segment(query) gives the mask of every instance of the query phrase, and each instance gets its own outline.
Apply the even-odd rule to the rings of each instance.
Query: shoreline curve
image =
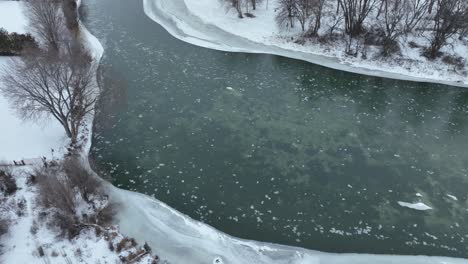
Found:
[[[198,17],[190,12],[186,5],[184,0],[143,0],[144,12],[151,19],[160,25],[174,37],[180,40],[200,47],[229,52],[237,52],[257,54],[267,54],[300,60],[332,69],[369,76],[416,82],[431,83],[468,88],[468,83],[459,81],[447,81],[435,79],[419,77],[380,70],[375,70],[357,66],[345,62],[341,62],[338,58],[322,55],[287,49],[276,46],[252,41],[241,36],[235,35],[225,31],[215,25],[205,23]]]
[[[348,253],[349,254],[328,253],[302,248],[257,241],[242,239],[231,236],[208,225],[195,220],[160,201],[147,195],[117,188],[103,179],[108,188],[112,199],[119,203],[121,207],[117,215],[117,219],[121,232],[127,236],[134,237],[140,242],[147,242],[164,259],[171,263],[230,264],[242,264],[246,263],[265,264],[317,264],[321,263],[334,264],[391,264],[397,262],[403,264],[468,264],[468,260],[459,258],[431,256],[414,256],[392,255],[362,254]],[[93,53],[96,63],[100,62],[104,52],[104,48],[98,39],[80,23],[84,35],[83,40],[85,44]],[[82,157],[83,164],[99,178],[102,179],[92,170],[88,158],[91,146],[93,116],[88,122],[90,126],[87,145],[83,150]]]

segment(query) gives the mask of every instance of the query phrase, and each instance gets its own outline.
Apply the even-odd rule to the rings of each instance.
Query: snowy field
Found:
[[[30,159],[35,159],[43,157],[51,158],[53,148],[56,156],[64,152],[64,148],[66,144],[66,138],[65,134],[57,121],[50,119],[39,121],[41,122],[25,121],[21,120],[15,112],[12,105],[0,94],[0,123],[2,127],[0,139],[0,164],[7,163],[12,163],[13,160]],[[22,12],[22,3],[15,1],[0,1],[0,28],[3,28],[10,32],[25,33],[27,30],[27,21]],[[0,69],[8,66],[12,59],[7,57],[0,57]]]
[[[375,59],[364,60],[364,59],[347,56],[344,51],[344,43],[338,41],[332,45],[325,45],[307,42],[303,45],[293,43],[300,34],[299,24],[294,31],[285,31],[278,28],[275,21],[275,5],[278,1],[269,1],[268,10],[265,1],[254,12],[255,18],[238,19],[235,11],[228,9],[220,0],[143,0],[146,14],[152,19],[160,24],[174,36],[187,42],[204,47],[226,51],[260,53],[268,53],[307,61],[324,66],[336,69],[363,74],[398,79],[441,83],[458,86],[468,86],[468,76],[453,71],[453,66],[448,66],[440,62],[440,60],[430,61],[420,55],[420,50],[411,48],[406,44],[401,46],[403,56],[389,60]],[[464,57],[468,54],[468,47],[455,41],[452,46],[446,46],[444,51]],[[378,48],[370,46],[368,52],[368,57],[371,58],[378,53]]]

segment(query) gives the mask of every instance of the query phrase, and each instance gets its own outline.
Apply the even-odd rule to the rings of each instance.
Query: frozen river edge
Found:
[[[360,66],[341,61],[337,58],[278,47],[274,45],[270,45],[252,41],[246,38],[226,32],[221,28],[214,25],[205,23],[202,19],[193,14],[187,7],[184,0],[143,0],[144,10],[148,17],[162,26],[173,36],[185,42],[202,47],[223,51],[263,54],[269,54],[301,60],[333,69],[365,75],[408,81],[435,83],[461,87],[468,87],[468,83],[466,81],[450,81],[434,78],[426,78],[410,75],[410,73],[399,73],[382,70],[365,68]]]
[[[213,263],[266,264],[276,263],[305,264],[325,263],[330,264],[372,264],[376,263],[387,264],[393,263],[408,264],[468,264],[468,260],[443,257],[411,256],[358,254],[338,254],[326,253],[299,248],[235,238],[215,229],[208,225],[194,220],[151,197],[142,194],[119,189],[108,183],[111,198],[120,205],[117,217],[121,232],[128,236],[137,238],[141,242],[147,242],[163,260],[168,260],[171,264],[186,263],[192,263],[209,264]],[[85,42],[93,53],[95,60],[99,61],[104,51],[103,47],[97,39],[83,27]],[[89,142],[86,151],[84,161],[89,166],[87,155],[91,146]],[[89,138],[91,139],[91,128]]]

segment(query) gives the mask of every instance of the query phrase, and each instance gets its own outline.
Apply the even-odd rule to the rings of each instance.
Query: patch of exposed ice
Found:
[[[152,248],[157,248],[160,255],[171,263],[192,263],[199,264],[213,263],[216,259],[221,260],[225,264],[242,264],[246,263],[265,264],[313,264],[317,263],[338,264],[391,264],[395,263],[404,264],[468,264],[468,260],[462,259],[438,257],[359,254],[333,254],[300,248],[236,238],[217,230],[206,224],[198,222],[179,212],[159,201],[148,196],[111,187],[113,199],[121,203],[122,207],[117,216],[121,230],[128,235],[137,238],[142,242],[147,242]]]
[[[458,198],[456,196],[449,194],[447,194],[445,195],[455,201],[458,201]]]
[[[398,203],[400,206],[409,208],[422,211],[430,210],[434,209],[433,208],[421,202],[414,203],[410,203],[398,201]]]

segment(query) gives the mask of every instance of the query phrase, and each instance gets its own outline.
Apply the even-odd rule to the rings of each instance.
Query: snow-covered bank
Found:
[[[257,18],[240,20],[226,13],[226,8],[216,0],[185,1],[181,0],[143,0],[145,12],[149,17],[160,24],[175,37],[192,44],[213,49],[225,51],[253,53],[267,53],[307,61],[334,69],[368,75],[404,80],[439,83],[457,86],[468,87],[468,76],[464,76],[451,72],[449,67],[436,62],[432,63],[428,61],[397,61],[386,63],[382,61],[362,60],[348,57],[344,55],[344,51],[338,49],[318,47],[317,45],[301,45],[293,43],[285,36],[281,37],[275,36],[274,7],[270,6],[268,11],[259,7],[256,14]]]
[[[144,195],[114,188],[114,198],[122,204],[122,208],[119,212],[119,226],[126,234],[147,242],[171,263],[190,263],[199,264],[216,263],[215,259],[222,259],[219,263],[240,264],[252,263],[259,264],[269,264],[273,263],[286,264],[313,264],[317,263],[336,264],[388,264],[392,263],[407,264],[467,264],[468,260],[439,257],[356,254],[332,254],[299,248],[239,239],[223,233],[205,224],[195,221],[171,208],[163,203]]]
[[[133,243],[134,241],[120,234],[117,226],[107,227],[104,234],[102,230],[98,233],[93,228],[84,229],[70,240],[59,235],[60,231],[56,226],[50,224],[52,207],[45,208],[41,198],[42,194],[36,180],[41,178],[35,172],[43,165],[41,157],[46,156],[50,161],[51,149],[55,149],[55,159],[61,159],[65,153],[65,149],[69,141],[65,135],[64,130],[55,119],[43,120],[38,124],[21,120],[11,108],[11,104],[0,95],[0,120],[2,127],[0,134],[0,212],[1,228],[7,232],[0,237],[0,263],[15,264],[47,263],[51,264],[72,263],[124,263],[129,259],[129,263],[149,264],[154,263],[152,255],[148,253],[147,249]],[[0,27],[6,27],[8,31],[26,33],[26,19],[23,13],[22,6],[23,2],[6,2],[0,1]],[[98,64],[104,50],[98,41],[82,26],[83,42],[90,50],[96,63]],[[14,58],[0,57],[0,70],[4,67],[8,67]],[[90,208],[82,200],[78,199],[77,208],[89,212]],[[13,160],[18,160],[25,158],[27,166],[13,166]],[[91,138],[91,129],[93,117],[88,118],[89,135],[86,137]],[[38,158],[30,161],[29,158]],[[13,179],[7,182],[6,178]]]

